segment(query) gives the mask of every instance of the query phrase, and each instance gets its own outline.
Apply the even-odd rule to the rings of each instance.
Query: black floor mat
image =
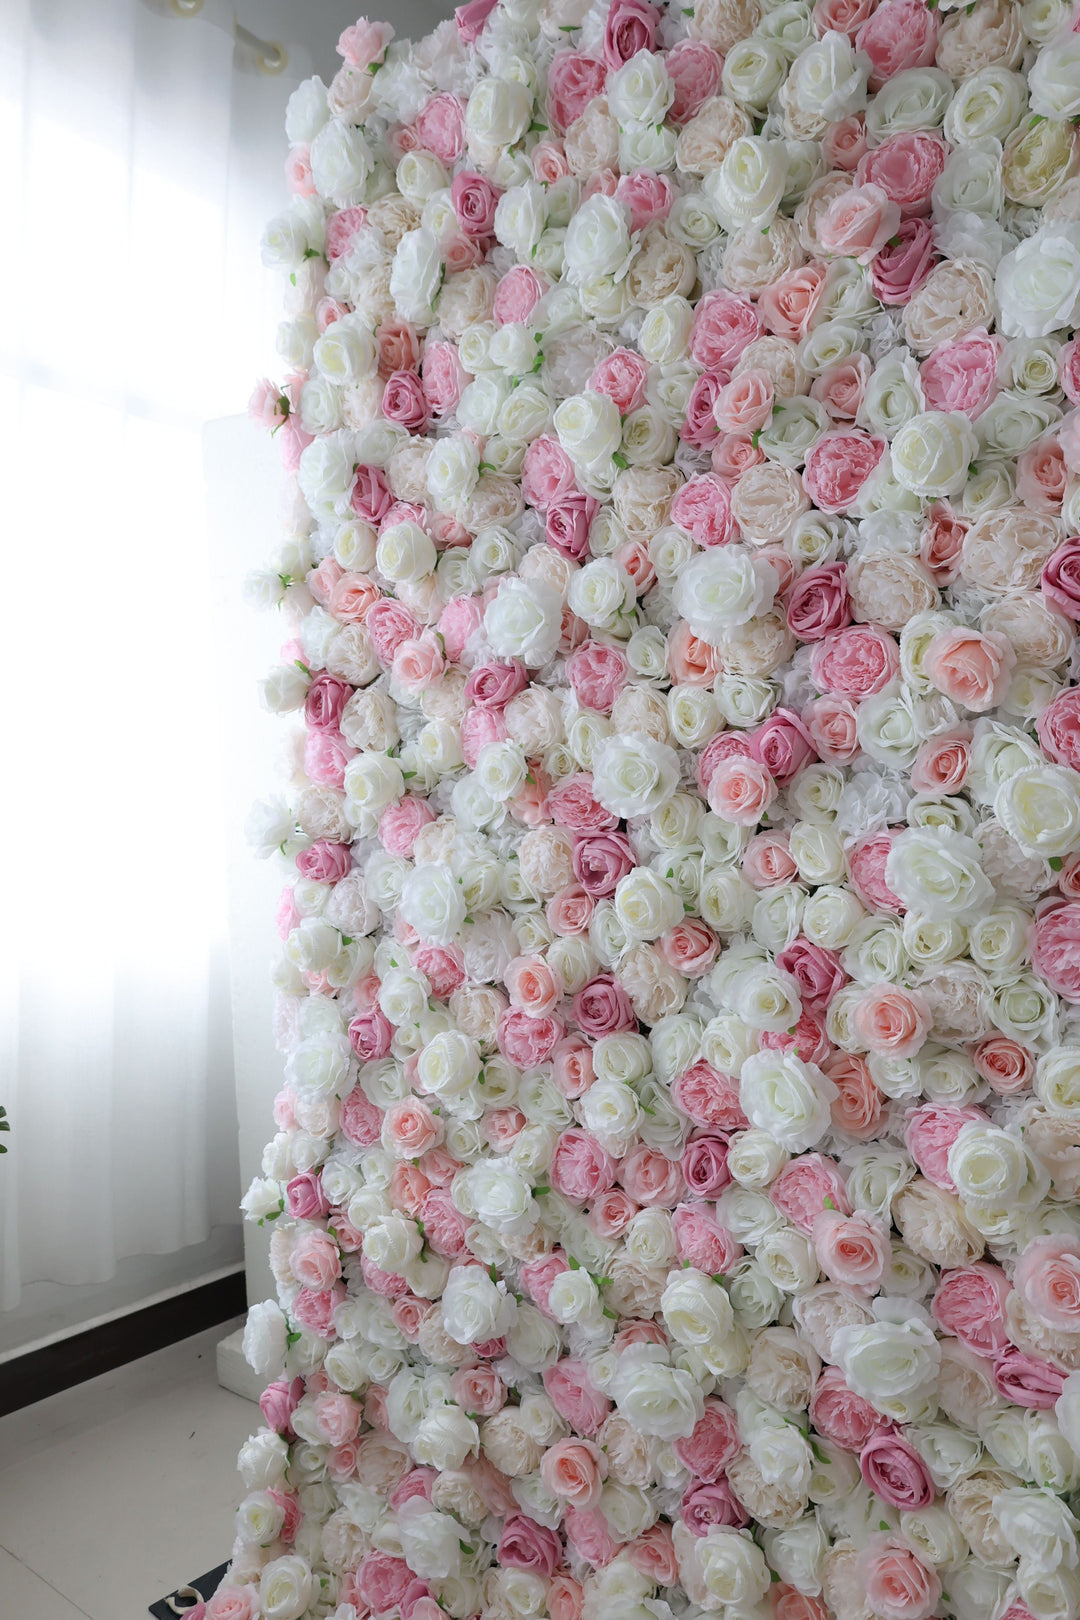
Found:
[[[209,1572],[191,1581],[188,1585],[150,1605],[148,1612],[159,1620],[175,1620],[175,1616],[189,1613],[199,1600],[191,1594],[193,1590],[204,1600],[208,1600],[214,1593],[225,1575],[228,1565],[224,1563]]]

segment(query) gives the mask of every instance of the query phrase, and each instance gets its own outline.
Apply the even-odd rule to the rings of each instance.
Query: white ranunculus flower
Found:
[[[1036,337],[1043,336],[1057,329],[1075,324],[1080,314],[1080,225],[1053,224],[1044,227],[1003,257],[997,268],[995,292],[1000,309],[1000,328],[1006,335]]]
[[[775,596],[777,575],[767,562],[744,546],[730,545],[702,550],[681,570],[675,588],[675,604],[680,614],[689,624],[695,635],[715,646],[733,629],[768,611]]]
[[[562,631],[562,602],[556,591],[542,580],[508,577],[500,583],[497,593],[487,605],[484,615],[484,631],[493,650],[500,657],[522,659],[530,668],[538,668],[551,660],[557,651]]]
[[[892,442],[892,466],[895,477],[903,487],[928,500],[957,494],[964,487],[969,465],[977,455],[977,440],[967,416],[960,412],[931,411],[916,416],[901,427]]]
[[[747,1059],[743,1066],[740,1081],[740,1098],[743,1109],[752,1124],[766,1132],[791,1152],[803,1152],[815,1145],[830,1127],[830,1103],[837,1094],[834,1086],[815,1065],[804,1062],[791,1052],[761,1051]]]
[[[658,810],[677,788],[680,776],[678,757],[673,749],[644,734],[617,735],[606,738],[597,748],[593,762],[593,790],[598,801],[613,814],[626,818],[648,815]]]

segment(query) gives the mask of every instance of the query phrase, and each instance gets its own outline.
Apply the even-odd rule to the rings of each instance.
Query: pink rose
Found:
[[[465,702],[487,708],[503,709],[510,699],[527,688],[529,682],[525,666],[518,661],[514,660],[474,666],[466,681],[464,693]]]
[[[845,628],[851,623],[851,605],[845,582],[846,566],[842,563],[833,563],[809,569],[799,577],[788,596],[787,605],[788,628],[803,641],[816,642],[837,631]]]
[[[386,383],[382,398],[381,406],[384,416],[406,429],[412,435],[422,434],[426,429],[429,418],[429,407],[419,378],[414,371],[400,371],[392,374]]]
[[[748,734],[752,758],[762,765],[779,787],[786,787],[804,767],[816,758],[816,751],[810,734],[800,718],[790,710],[777,707],[764,723]]]
[[[808,1153],[790,1161],[772,1184],[768,1195],[781,1214],[806,1235],[810,1235],[818,1218],[830,1208],[842,1216],[851,1215],[852,1207],[840,1168],[834,1160],[817,1153]]]
[[[510,1008],[500,1016],[497,1033],[499,1049],[508,1060],[523,1069],[531,1069],[549,1060],[553,1051],[565,1033],[561,1022],[553,1017],[532,1017],[522,1009]]]
[[[898,205],[905,219],[930,212],[930,192],[944,169],[946,152],[943,140],[925,132],[901,132],[887,139],[866,154],[859,164],[856,177],[860,185],[874,185],[880,188],[892,202]]]
[[[849,874],[855,891],[872,910],[889,911],[902,914],[905,909],[903,903],[889,888],[885,879],[885,867],[892,842],[899,829],[889,829],[860,839],[848,853]]]
[[[602,1567],[613,1559],[619,1547],[613,1538],[607,1519],[599,1508],[585,1509],[568,1508],[564,1517],[563,1526],[567,1540],[577,1557],[596,1568]]]
[[[568,50],[556,53],[548,72],[548,111],[553,126],[559,134],[564,134],[594,99],[602,93],[606,82],[607,72],[604,62],[578,51]]]
[[[688,917],[681,923],[676,924],[656,941],[656,947],[665,962],[685,977],[697,978],[706,973],[716,960],[720,950],[720,940],[707,925],[695,917]]]
[[[978,1072],[987,1082],[992,1090],[1000,1096],[1012,1096],[1031,1089],[1035,1068],[1034,1054],[1009,1037],[995,1034],[985,1037],[972,1049],[970,1054]]]
[[[443,1123],[421,1099],[406,1098],[391,1105],[384,1114],[382,1130],[384,1143],[400,1158],[418,1158],[443,1139]]]
[[[830,124],[821,140],[822,153],[829,168],[853,174],[867,149],[865,121],[863,114],[853,114]]]
[[[788,833],[779,830],[775,832],[765,832],[755,835],[745,847],[742,860],[742,873],[745,879],[756,888],[767,888],[792,882],[797,877],[798,867],[790,852]]]
[[[460,1259],[466,1252],[466,1222],[454,1206],[449,1192],[442,1188],[434,1188],[424,1196],[420,1211],[426,1242],[433,1251],[447,1259]]]
[[[886,1422],[872,1405],[849,1389],[838,1367],[825,1366],[817,1380],[809,1408],[809,1416],[813,1428],[827,1439],[845,1450],[859,1452],[867,1442]]]
[[[403,1559],[394,1558],[387,1554],[373,1551],[366,1554],[357,1572],[357,1590],[364,1603],[377,1615],[400,1607],[401,1600],[414,1580],[413,1573]]]
[[[627,1545],[626,1556],[633,1566],[658,1586],[675,1586],[678,1581],[678,1569],[671,1526],[661,1521],[651,1526],[640,1537]],[[549,1593],[548,1602],[552,1620],[560,1620],[550,1608],[551,1598]]]
[[[587,931],[595,908],[595,902],[579,884],[573,884],[560,891],[549,900],[545,912],[548,921],[555,933],[561,937],[571,937],[580,935]]]
[[[553,1495],[577,1508],[587,1508],[598,1502],[607,1470],[606,1460],[598,1445],[588,1440],[566,1439],[557,1442],[544,1453],[540,1467],[542,1481]]]
[[[935,1571],[922,1562],[906,1542],[887,1538],[875,1539],[858,1556],[856,1571],[859,1588],[872,1612],[882,1620],[927,1620],[936,1610],[941,1594],[941,1583]]]
[[[449,342],[429,343],[425,348],[422,363],[421,379],[426,401],[431,412],[437,417],[447,416],[455,410],[469,376],[461,365],[456,346]]]
[[[675,96],[668,114],[668,122],[680,128],[715,94],[720,83],[721,61],[716,52],[704,42],[682,39],[667,53],[664,65],[676,88]]]
[[[823,696],[812,700],[804,706],[801,718],[822,761],[845,764],[854,759],[860,751],[857,734],[856,708],[850,699]]]
[[[924,1177],[935,1185],[954,1194],[957,1188],[946,1166],[949,1152],[963,1128],[969,1123],[988,1124],[987,1116],[978,1108],[926,1104],[914,1110],[907,1120],[904,1135],[905,1145]]]
[[[339,732],[326,730],[308,733],[304,751],[304,771],[314,784],[341,789],[344,783],[345,767],[357,751],[345,743]]]
[[[383,1013],[378,1008],[359,1014],[349,1023],[348,1030],[350,1043],[358,1058],[363,1062],[375,1061],[386,1056],[390,1049],[393,1027]]]
[[[589,547],[589,536],[591,525],[600,504],[594,498],[575,489],[551,501],[547,507],[545,533],[546,542],[562,555],[575,562],[585,560]]]
[[[394,804],[390,804],[381,814],[378,829],[379,841],[388,853],[410,859],[416,839],[423,828],[435,820],[435,815],[427,801],[410,795]]]
[[[803,1004],[814,1011],[823,1012],[837,992],[848,981],[837,953],[799,936],[776,957],[777,965],[796,980]]]
[[[670,179],[651,170],[638,170],[619,178],[614,195],[630,209],[630,230],[635,233],[644,229],[653,221],[666,219],[671,210],[674,194]],[[644,400],[643,378],[641,397],[636,404],[640,405]],[[633,359],[644,368],[639,356],[634,354]],[[625,414],[627,409],[637,409],[637,405],[619,409]],[[590,387],[596,387],[595,382],[591,382]],[[615,351],[623,354],[629,351]]]
[[[1016,660],[1012,645],[1003,634],[960,627],[940,632],[933,638],[924,656],[924,668],[929,679],[946,697],[976,713],[997,707],[1005,695]]]
[[[857,431],[849,430],[826,433],[807,455],[802,477],[807,495],[819,509],[828,512],[845,511],[852,506],[867,479],[877,466],[886,448],[886,441]]]
[[[733,755],[717,764],[708,786],[708,802],[711,809],[724,820],[743,826],[755,826],[776,798],[778,791],[777,783],[767,768],[756,759]]]
[[[901,217],[900,208],[880,185],[867,183],[845,189],[832,199],[817,225],[817,235],[826,253],[848,257],[867,265],[898,229]]]
[[[355,235],[366,224],[367,210],[359,205],[333,213],[327,221],[326,234],[326,248],[327,256],[330,261],[342,256],[347,252]]]
[[[283,425],[289,416],[291,408],[290,402],[279,386],[264,377],[257,383],[248,403],[248,414],[258,425],[272,432]]]
[[[935,1489],[925,1464],[920,1456],[899,1434],[887,1429],[874,1434],[867,1442],[860,1453],[860,1470],[866,1485],[891,1506],[903,1511],[914,1511],[929,1506],[935,1499]]]
[[[325,1231],[311,1230],[300,1234],[290,1251],[290,1267],[297,1280],[301,1285],[316,1291],[330,1289],[341,1275],[341,1264],[337,1244]]]
[[[557,441],[546,435],[542,435],[532,441],[525,452],[521,476],[523,496],[528,504],[542,511],[552,502],[567,494],[575,488],[575,478],[573,462]]]
[[[956,341],[940,344],[920,365],[920,380],[928,409],[943,411],[962,411],[974,420],[986,409],[998,391],[997,372],[1001,342],[979,329]]]
[[[1071,619],[1080,620],[1080,539],[1073,538],[1065,541],[1049,558],[1043,568],[1041,579],[1042,593],[1051,606]]]
[[[572,862],[575,875],[585,892],[593,899],[607,898],[614,894],[619,881],[635,868],[636,860],[627,836],[619,831],[594,835],[586,835],[575,838],[572,854]]]
[[[350,504],[355,515],[363,522],[377,526],[388,511],[392,502],[392,495],[382,472],[377,468],[364,463],[357,467],[350,495]]]
[[[226,1585],[220,1587],[208,1601],[205,1608],[206,1620],[257,1620],[259,1609],[257,1590],[253,1585],[236,1586]]]
[[[674,1443],[674,1449],[679,1460],[696,1479],[706,1484],[714,1484],[723,1478],[726,1467],[738,1454],[742,1448],[735,1412],[716,1396],[706,1397],[704,1414],[688,1437],[677,1439]]]
[[[472,44],[479,38],[490,15],[496,8],[497,0],[467,0],[469,2],[456,8],[454,14],[458,34],[463,43]]]
[[[1070,469],[1066,462],[1064,434],[1060,437],[1050,434],[1035,443],[1018,457],[1016,489],[1018,500],[1034,511],[1059,512],[1063,502]]]
[[[1062,346],[1058,353],[1057,360],[1060,383],[1071,404],[1076,405],[1080,404],[1080,339],[1074,337]]]
[[[420,361],[420,345],[418,332],[411,322],[394,319],[381,323],[377,335],[379,353],[378,374],[386,382],[395,372],[416,372]]]
[[[828,31],[835,31],[853,36],[874,10],[874,0],[815,0],[813,19],[815,32],[819,38]]]
[[[705,1536],[713,1525],[741,1528],[749,1524],[750,1516],[735,1495],[727,1479],[723,1478],[712,1484],[693,1481],[685,1490],[680,1507],[681,1520],[694,1536]]]
[[[1062,1369],[1044,1360],[1024,1353],[1012,1345],[1008,1345],[998,1352],[993,1364],[992,1379],[996,1391],[1008,1401],[1023,1407],[1036,1410],[1050,1410],[1061,1396],[1066,1376]]]
[[[607,974],[594,977],[573,997],[572,1015],[581,1032],[594,1038],[637,1029],[637,1019],[628,995],[612,975]]]
[[[1013,1279],[1017,1292],[1032,1312],[1052,1330],[1070,1333],[1080,1332],[1080,1238],[1054,1235],[1038,1237],[1031,1240],[1018,1260]]]
[[[644,401],[648,367],[640,355],[624,348],[617,348],[595,368],[588,381],[588,388],[611,398],[623,416],[638,409]]]
[[[260,1398],[259,1405],[267,1425],[276,1432],[292,1438],[291,1417],[304,1393],[304,1383],[302,1378],[295,1378],[290,1382],[280,1380],[268,1385]]]
[[[1032,965],[1054,992],[1073,1004],[1080,1003],[1080,902],[1072,901],[1048,905],[1039,914],[1032,930],[1031,941]]]
[[[661,15],[660,11],[646,0],[614,0],[609,8],[606,21],[603,46],[605,62],[610,69],[617,69],[641,51],[652,52]]]
[[[678,1108],[697,1125],[729,1132],[747,1128],[748,1122],[740,1104],[738,1082],[719,1073],[703,1060],[699,1060],[675,1079],[672,1088],[672,1099]]]
[[[880,1123],[884,1105],[883,1095],[875,1084],[865,1060],[857,1054],[835,1051],[813,1061],[817,1061],[836,1089],[837,1095],[829,1105],[834,1129],[858,1140],[864,1140],[876,1134]]]
[[[405,640],[395,648],[392,664],[392,672],[395,680],[405,693],[417,696],[437,682],[448,666],[445,651],[432,632],[426,630],[418,637]]]
[[[713,403],[713,415],[716,426],[724,433],[754,434],[768,423],[773,410],[774,392],[772,379],[768,373],[759,369],[749,369],[722,386]]]
[[[493,302],[492,315],[497,326],[527,323],[546,290],[548,283],[527,266],[516,265],[500,279]]]
[[[642,1143],[635,1147],[620,1163],[618,1173],[624,1189],[635,1202],[644,1207],[673,1207],[685,1189],[679,1164],[662,1153]]]
[[[335,884],[348,874],[351,868],[351,846],[319,840],[297,855],[296,866],[302,877],[320,883]]]
[[[887,984],[879,984],[866,989],[855,1005],[852,1017],[852,1025],[857,1038],[867,1050],[877,1055],[902,1058],[915,1055],[921,1048],[931,1028],[932,1016],[928,1004],[918,992]]]
[[[323,1191],[320,1177],[317,1172],[302,1172],[290,1180],[286,1187],[286,1208],[291,1218],[303,1220],[318,1220],[329,1214],[330,1204]]]
[[[611,1410],[612,1402],[596,1389],[583,1362],[568,1358],[564,1358],[545,1369],[542,1375],[544,1386],[549,1398],[560,1415],[577,1434],[590,1437],[596,1434]]]
[[[932,65],[936,54],[938,23],[936,15],[920,0],[885,0],[860,27],[855,38],[856,48],[871,57],[872,69],[869,85],[875,91],[898,72]]]
[[[1062,692],[1037,718],[1036,727],[1041,747],[1052,761],[1080,771],[1080,687],[1071,687]]]
[[[544,1016],[557,1006],[563,995],[562,983],[544,958],[536,955],[517,957],[509,963],[503,976],[503,981],[512,1005],[523,1008],[535,1017]]]
[[[582,1588],[579,1583],[567,1574],[559,1573],[553,1578],[548,1587],[546,1599],[550,1620],[582,1620],[583,1600]]]
[[[886,305],[902,305],[908,303],[924,284],[940,259],[935,251],[933,231],[930,222],[924,219],[903,219],[894,235],[876,254],[869,266],[871,286],[878,299]]]
[[[460,663],[464,656],[469,642],[480,628],[483,614],[483,599],[478,596],[460,596],[449,599],[438,619],[438,631],[444,641],[447,660]]]
[[[1004,1307],[1011,1286],[1001,1267],[984,1262],[978,1263],[942,1273],[931,1306],[935,1318],[944,1332],[954,1336],[977,1356],[992,1356],[1007,1343],[1007,1332]]]
[[[742,1254],[742,1248],[725,1229],[700,1205],[679,1204],[672,1212],[672,1224],[678,1258],[711,1276],[722,1275],[731,1270]]]
[[[688,397],[685,416],[678,435],[684,444],[696,449],[707,449],[717,437],[718,429],[715,417],[716,404],[721,395],[723,385],[718,375],[710,371],[705,371],[697,379]]]
[[[823,405],[832,420],[843,425],[854,423],[861,408],[867,384],[873,368],[867,355],[859,353],[829,368],[816,379],[810,389],[810,396]]]
[[[732,757],[750,759],[750,748],[748,740],[742,733],[728,730],[717,734],[698,756],[695,768],[696,780],[703,794],[707,794],[713,775],[721,763]]]
[[[610,713],[613,703],[626,684],[629,674],[629,666],[625,657],[616,647],[596,642],[585,642],[568,660],[566,670],[572,687],[580,703],[586,707],[602,713]]]
[[[498,1563],[504,1567],[526,1570],[549,1578],[562,1560],[562,1543],[556,1531],[540,1524],[523,1514],[514,1514],[506,1519],[496,1553]]]
[[[361,18],[358,22],[343,31],[337,43],[337,50],[348,66],[360,69],[370,68],[373,63],[381,62],[395,31],[389,23]]]
[[[291,1314],[294,1319],[320,1337],[331,1340],[337,1336],[333,1323],[334,1311],[344,1303],[346,1296],[344,1284],[338,1283],[329,1291],[314,1291],[301,1287],[291,1306]]]
[[[486,177],[474,171],[467,170],[456,173],[451,188],[451,200],[458,223],[463,233],[470,238],[488,238],[493,234],[496,208],[501,192]]]
[[[681,1166],[688,1190],[693,1195],[702,1199],[713,1199],[732,1179],[727,1165],[728,1147],[727,1138],[709,1133],[700,1133],[690,1138],[683,1150]]]
[[[830,695],[859,700],[881,691],[898,677],[900,668],[899,649],[895,638],[871,625],[858,625],[845,628],[829,635],[814,647],[811,664],[811,674],[814,685]]]
[[[825,281],[825,266],[818,261],[784,273],[758,296],[757,308],[760,318],[770,333],[797,342],[804,336],[823,293]]]
[[[492,708],[475,707],[467,711],[460,724],[460,738],[463,756],[469,769],[475,769],[480,753],[487,744],[505,740],[507,733],[502,711]]]
[[[725,290],[714,290],[705,293],[696,306],[690,337],[690,353],[696,364],[717,374],[721,381],[729,380],[732,370],[746,347],[762,334],[762,321],[750,300]]]
[[[955,794],[962,786],[970,766],[971,736],[967,731],[957,730],[936,735],[921,745],[910,775],[911,785],[916,791],[937,794]]]

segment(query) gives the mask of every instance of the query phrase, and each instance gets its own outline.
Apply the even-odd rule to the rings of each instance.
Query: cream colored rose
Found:
[[[676,150],[676,164],[681,173],[703,176],[719,166],[736,140],[750,133],[753,127],[747,114],[726,96],[716,96],[707,101],[695,116],[688,121],[680,133]]]

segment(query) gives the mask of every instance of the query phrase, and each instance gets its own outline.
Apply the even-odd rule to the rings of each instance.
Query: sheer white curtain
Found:
[[[15,1307],[25,1282],[103,1283],[124,1256],[168,1253],[206,1239],[212,1225],[234,1220],[238,1186],[226,957],[220,750],[243,717],[220,712],[201,464],[201,427],[208,418],[242,409],[265,339],[274,329],[254,278],[265,182],[230,211],[230,134],[236,77],[231,33],[208,19],[159,16],[138,0],[4,0],[0,7],[0,140],[5,172],[0,287],[0,501],[6,558],[3,623],[3,908],[0,914],[0,1096],[13,1122],[0,1168],[0,1309]],[[280,129],[288,82],[269,90],[267,153],[240,152],[239,163],[280,184]],[[251,233],[238,269],[236,235]]]

